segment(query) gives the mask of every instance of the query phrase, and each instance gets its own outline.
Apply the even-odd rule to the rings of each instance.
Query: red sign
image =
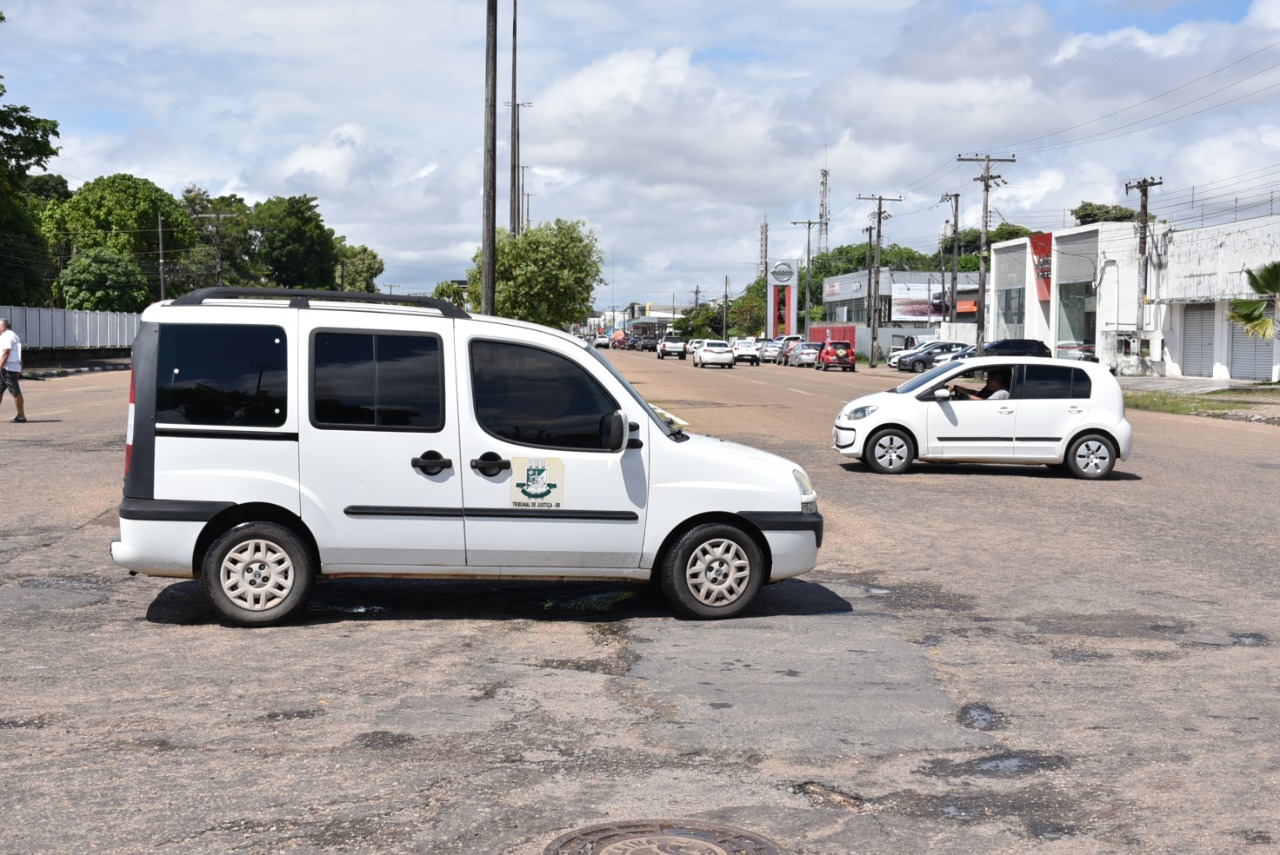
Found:
[[[1029,240],[1031,249],[1035,273],[1037,300],[1046,301],[1051,298],[1052,266],[1052,233],[1042,233],[1030,236]]]

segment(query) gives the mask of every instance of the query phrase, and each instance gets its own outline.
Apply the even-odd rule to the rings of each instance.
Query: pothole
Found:
[[[543,855],[641,855],[648,853],[679,853],[683,855],[784,855],[785,851],[777,844],[757,834],[732,827],[695,821],[642,820],[638,821],[597,825],[571,832],[556,839],[543,850]]]
[[[1007,716],[984,704],[979,703],[965,704],[957,714],[957,722],[965,727],[982,731],[989,731],[1003,728],[1007,722]]]
[[[1034,752],[1005,752],[961,762],[939,759],[931,761],[921,770],[921,774],[940,777],[980,776],[991,777],[1017,777],[1066,768],[1069,764],[1065,757]]]

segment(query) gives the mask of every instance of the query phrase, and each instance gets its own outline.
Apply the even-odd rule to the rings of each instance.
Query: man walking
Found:
[[[9,320],[5,318],[0,318],[0,403],[6,390],[13,396],[17,409],[17,416],[11,421],[25,424],[24,400],[21,392],[20,383],[22,369],[21,354],[21,342],[16,333],[11,330]]]

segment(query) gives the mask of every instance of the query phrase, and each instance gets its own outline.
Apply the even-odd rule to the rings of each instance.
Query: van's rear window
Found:
[[[158,423],[227,427],[279,427],[285,423],[287,415],[287,343],[284,330],[277,326],[164,324],[160,327],[157,366],[156,418]]]

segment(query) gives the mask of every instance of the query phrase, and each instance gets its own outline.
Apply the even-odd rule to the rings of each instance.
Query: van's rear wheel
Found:
[[[229,622],[243,626],[264,626],[283,622],[305,606],[311,592],[315,571],[309,551],[296,534],[284,526],[268,522],[249,522],[236,526],[217,538],[206,553],[201,572],[202,586],[206,597],[214,609]]]
[[[661,569],[660,580],[664,595],[676,610],[688,616],[705,619],[727,618],[739,614],[751,604],[760,589],[765,571],[763,554],[751,537],[734,525],[711,523],[697,526],[686,532],[668,555]]]

